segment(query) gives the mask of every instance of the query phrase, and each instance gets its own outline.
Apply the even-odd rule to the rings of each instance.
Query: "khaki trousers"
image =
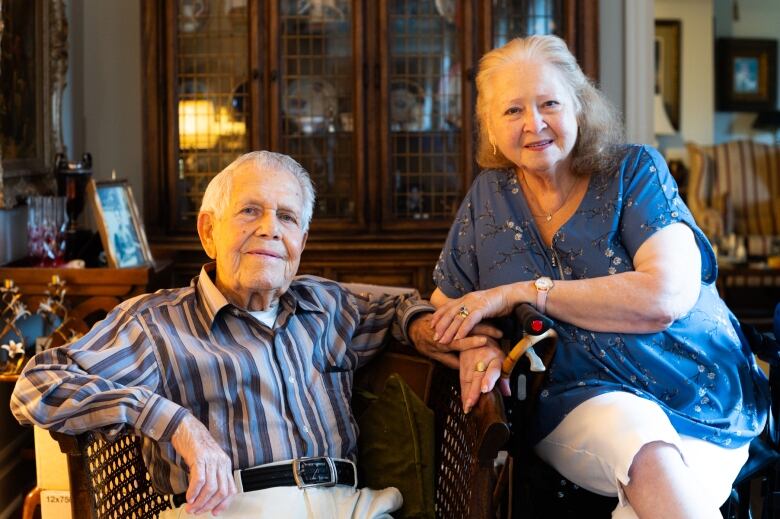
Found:
[[[355,489],[351,487],[338,485],[333,487],[320,487],[300,489],[294,486],[278,487],[238,494],[234,496],[229,507],[217,517],[228,519],[392,519],[391,513],[401,508],[403,501],[400,491],[393,487],[380,490],[366,489]],[[214,519],[210,512],[194,515],[187,513],[184,509],[185,505],[178,508],[164,511],[160,514],[159,519]]]

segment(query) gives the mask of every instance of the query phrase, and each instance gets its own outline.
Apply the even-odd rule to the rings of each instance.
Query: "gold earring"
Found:
[[[493,149],[493,154],[494,156],[497,155],[497,148],[494,142],[492,144],[491,142]]]

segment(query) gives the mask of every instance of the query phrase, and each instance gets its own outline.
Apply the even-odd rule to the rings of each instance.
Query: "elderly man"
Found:
[[[144,437],[144,456],[155,486],[160,492],[180,495],[174,517],[225,512],[228,517],[384,517],[401,506],[401,496],[395,488],[380,490],[357,489],[354,463],[357,431],[350,409],[353,371],[379,351],[389,331],[402,340],[413,315],[430,308],[411,299],[388,297],[370,302],[354,296],[335,283],[309,276],[294,278],[306,240],[314,202],[314,190],[306,171],[290,157],[268,152],[253,152],[239,158],[211,181],[204,196],[197,226],[202,245],[214,263],[205,266],[190,287],[160,291],[123,302],[85,336],[64,347],[43,352],[29,362],[14,391],[11,407],[19,422],[68,433],[99,429],[110,436],[128,428]],[[327,483],[333,475],[338,485],[300,488],[295,483]],[[486,343],[486,337],[474,337],[461,344],[465,348]],[[313,456],[329,457],[308,461],[298,459]],[[430,327],[418,335],[430,335]]]

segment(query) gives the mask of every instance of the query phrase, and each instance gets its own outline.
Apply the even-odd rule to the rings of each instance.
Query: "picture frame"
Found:
[[[681,65],[681,20],[662,20],[655,20],[655,92],[660,94],[669,119],[675,130],[680,131]]]
[[[716,44],[716,110],[721,111],[753,111],[775,110],[777,97],[777,40],[761,39],[718,38]]]
[[[98,181],[90,180],[87,186],[88,197],[92,206],[109,268],[118,268],[137,267],[153,265],[153,259],[144,228],[133,196],[131,187],[127,180]]]
[[[65,152],[62,130],[62,100],[67,71],[67,38],[68,34],[64,0],[0,0],[0,118],[0,208],[12,208],[21,200],[30,195],[51,193],[55,187],[52,171],[57,154]]]

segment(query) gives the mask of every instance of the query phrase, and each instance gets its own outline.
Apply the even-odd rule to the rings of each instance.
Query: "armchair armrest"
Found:
[[[153,488],[141,454],[141,438],[132,434],[122,435],[111,442],[96,434],[88,432],[75,436],[50,431],[51,436],[59,443],[61,451],[68,456],[68,470],[71,489],[71,504],[72,518],[97,519],[119,517],[156,517],[160,511],[170,508],[171,504],[167,496],[157,493]]]
[[[89,492],[89,485],[81,451],[79,447],[78,437],[53,431],[50,431],[51,438],[58,442],[61,452],[67,456],[68,475],[71,495],[71,514],[73,518],[94,518],[95,514]]]
[[[502,492],[503,480],[498,477],[494,466],[499,451],[509,439],[509,428],[504,412],[502,397],[497,390],[482,395],[471,413],[467,415],[462,411],[458,373],[438,364],[434,369],[429,405],[435,412],[435,430],[437,447],[436,458],[436,512],[439,517],[488,519],[495,517],[498,497]]]

